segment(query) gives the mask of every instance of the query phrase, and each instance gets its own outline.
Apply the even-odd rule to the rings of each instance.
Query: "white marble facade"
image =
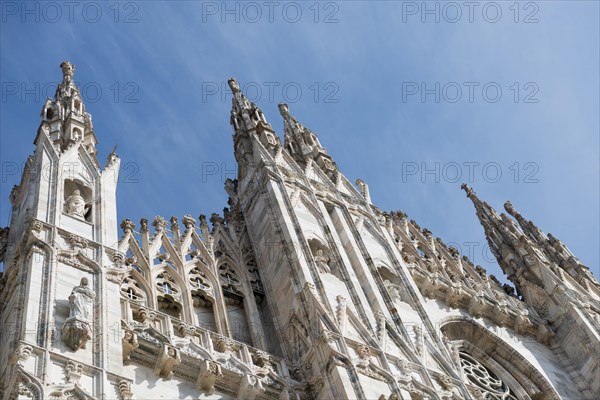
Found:
[[[600,286],[591,273],[557,238],[544,233],[507,203],[507,215],[499,214],[464,185],[500,266],[515,286],[503,285],[400,211],[384,212],[373,204],[365,181],[349,182],[313,132],[297,121],[283,103],[279,108],[285,127],[283,144],[260,109],[243,95],[234,79],[229,81],[233,94],[231,117],[239,178],[224,182],[230,201],[222,215],[145,220],[116,222],[116,196],[120,159],[112,152],[102,167],[96,158],[94,127],[73,79],[74,65],[62,63],[63,80],[54,97],[44,103],[33,155],[28,158],[21,183],[13,188],[11,226],[0,231],[0,253],[4,262],[0,298],[0,399],[399,399],[600,399]]]

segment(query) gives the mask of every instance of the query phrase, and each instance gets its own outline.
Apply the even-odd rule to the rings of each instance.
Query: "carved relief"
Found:
[[[319,270],[319,272],[324,273],[331,273],[331,270],[329,266],[329,257],[326,257],[322,249],[318,249],[314,257],[315,258],[315,262]]]
[[[344,334],[346,326],[346,321],[347,319],[346,314],[347,302],[346,300],[343,296],[339,295],[336,297],[337,303],[338,301],[336,316],[338,324],[340,328],[340,333]]]
[[[71,360],[69,360],[65,366],[65,370],[66,380],[67,383],[78,383],[82,375],[83,371],[83,365]]]

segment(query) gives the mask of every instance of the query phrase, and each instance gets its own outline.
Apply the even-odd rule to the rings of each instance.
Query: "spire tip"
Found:
[[[235,78],[234,79],[233,77],[228,79],[228,83],[231,89],[234,93],[236,92],[240,92],[241,90]]]
[[[467,197],[470,197],[475,194],[475,193],[472,188],[465,183],[464,182],[461,186],[461,189],[465,191],[467,195]]]

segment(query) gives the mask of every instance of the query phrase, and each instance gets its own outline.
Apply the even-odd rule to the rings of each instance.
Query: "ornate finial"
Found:
[[[213,226],[213,227],[217,225],[221,225],[224,223],[224,219],[221,217],[220,217],[218,213],[212,213],[210,218],[209,220]]]
[[[129,219],[124,219],[121,223],[121,225],[120,225],[122,229],[125,233],[132,232],[135,228],[135,224]]]
[[[191,215],[187,214],[183,217],[182,221],[186,229],[192,229],[195,227],[196,221]]]
[[[232,92],[237,93],[235,92],[240,92],[241,90],[235,78],[230,78],[228,81],[228,83],[232,91]]]
[[[64,80],[68,77],[72,79],[75,69],[75,65],[73,64],[68,61],[63,61],[60,65],[63,75]]]
[[[160,231],[164,231],[167,226],[167,222],[163,217],[159,216],[155,216],[154,220],[153,220],[152,224],[157,232]]]

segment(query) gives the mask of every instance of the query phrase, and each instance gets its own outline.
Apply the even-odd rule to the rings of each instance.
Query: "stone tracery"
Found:
[[[462,371],[471,384],[475,386],[472,392],[475,392],[475,388],[484,398],[492,400],[518,400],[507,385],[492,372],[478,361],[463,351],[459,353]]]

